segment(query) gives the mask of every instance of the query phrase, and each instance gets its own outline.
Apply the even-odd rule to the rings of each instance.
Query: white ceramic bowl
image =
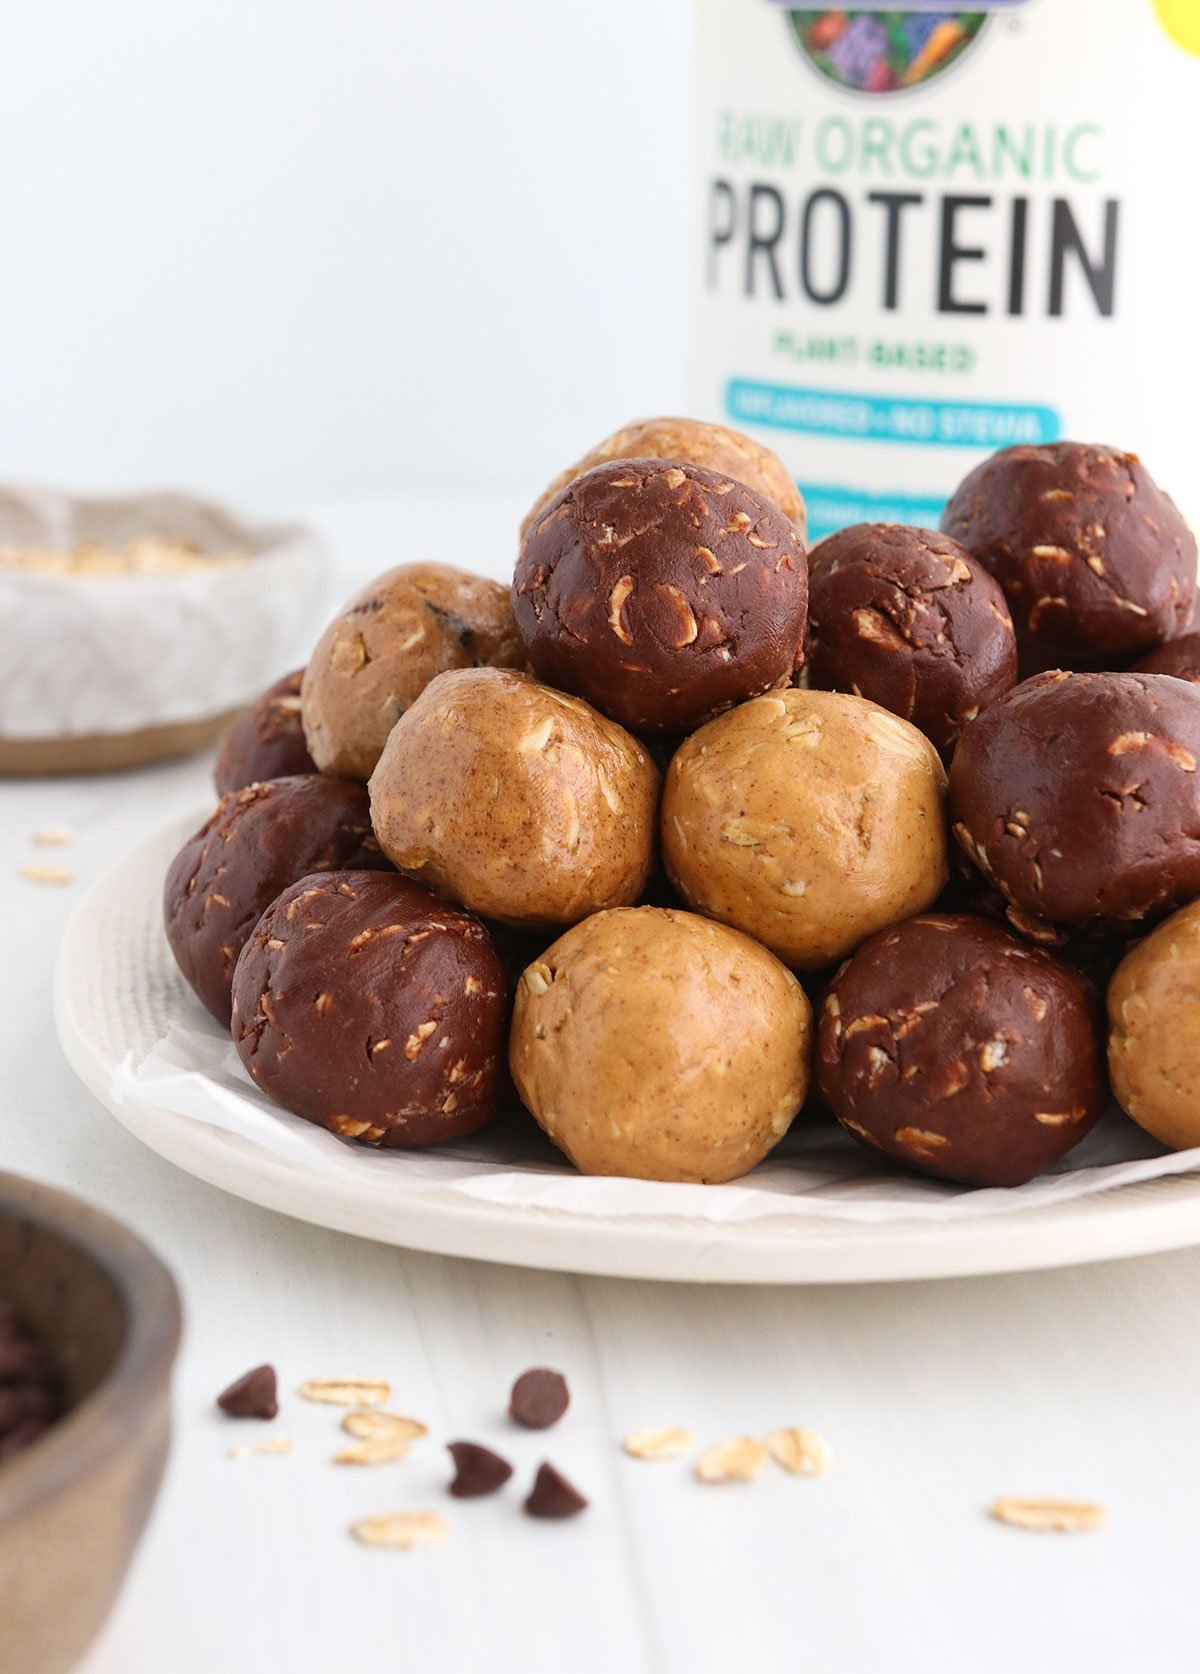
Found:
[[[121,547],[143,535],[190,542],[204,554],[245,553],[246,562],[200,565],[176,572],[88,575],[0,567],[0,772],[77,771],[125,766],[200,747],[215,738],[231,716],[307,652],[324,572],[324,552],[314,532],[302,526],[264,526],[245,523],[228,510],[182,493],[165,492],[115,498],[77,498],[49,490],[0,488],[0,546],[70,551],[85,541]]]

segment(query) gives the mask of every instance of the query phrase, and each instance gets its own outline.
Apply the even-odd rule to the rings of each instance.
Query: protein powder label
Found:
[[[1200,148],[1200,41],[1188,36],[1188,0],[1117,0],[1101,9],[1072,0],[993,0],[970,9],[874,7],[795,9],[765,0],[698,0],[696,288],[690,389],[694,410],[749,430],[784,454],[806,496],[814,536],[863,519],[936,524],[945,497],[977,459],[1003,445],[1070,437],[1136,449],[1192,515],[1200,511],[1200,456],[1193,419],[1200,353],[1195,324],[1200,207],[1193,171]]]

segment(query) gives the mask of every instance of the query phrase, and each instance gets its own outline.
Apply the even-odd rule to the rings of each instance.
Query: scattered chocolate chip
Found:
[[[456,1466],[456,1476],[449,1486],[450,1495],[462,1498],[478,1497],[495,1492],[513,1475],[513,1467],[505,1459],[482,1445],[465,1440],[446,1444]]]
[[[532,1490],[524,1503],[524,1511],[531,1516],[549,1519],[559,1519],[574,1516],[588,1507],[588,1501],[556,1468],[545,1462],[539,1466]]]
[[[236,1418],[274,1419],[278,1412],[276,1372],[272,1366],[264,1364],[252,1369],[229,1385],[217,1398],[217,1405],[229,1416]]]
[[[512,1419],[528,1428],[543,1429],[555,1424],[566,1411],[569,1404],[569,1390],[565,1379],[560,1372],[544,1368],[534,1368],[522,1374],[513,1386],[510,1398],[509,1414]]]

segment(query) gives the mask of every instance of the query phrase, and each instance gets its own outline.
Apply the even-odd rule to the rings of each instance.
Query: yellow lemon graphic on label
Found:
[[[1163,27],[1175,42],[1185,50],[1200,58],[1200,0],[1154,0],[1154,8]]]

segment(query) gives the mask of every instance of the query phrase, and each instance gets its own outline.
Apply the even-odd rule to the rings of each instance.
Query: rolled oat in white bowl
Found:
[[[118,768],[196,749],[213,740],[231,717],[308,649],[324,573],[324,550],[313,531],[301,525],[251,525],[217,505],[175,491],[111,498],[74,497],[46,489],[0,487],[0,772],[31,773]]]

